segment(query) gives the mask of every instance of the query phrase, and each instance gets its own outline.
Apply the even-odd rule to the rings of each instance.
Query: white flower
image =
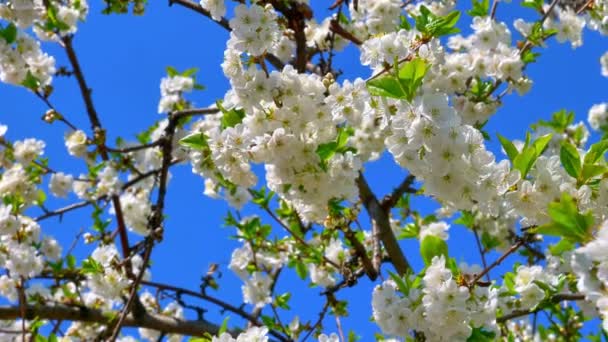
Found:
[[[272,281],[269,277],[264,274],[260,272],[255,272],[245,283],[242,287],[244,302],[255,305],[257,307],[262,307],[271,302],[272,300],[270,290],[270,288]]]
[[[599,103],[601,104],[596,104],[591,107],[588,113],[588,121],[591,127],[595,130],[600,130],[604,128],[608,123],[608,103]]]
[[[226,13],[226,9],[224,0],[200,0],[200,3],[201,7],[210,12],[211,18],[217,21],[220,21],[225,14]]]
[[[14,155],[16,160],[21,163],[27,165],[38,157],[42,155],[45,145],[44,141],[33,139],[25,139],[27,140],[19,141],[15,142],[14,147]]]
[[[340,342],[339,336],[335,333],[333,333],[328,336],[329,335],[323,334],[319,335],[318,340],[320,342]]]
[[[438,222],[434,222],[427,225],[423,225],[420,230],[420,241],[424,240],[424,237],[429,236],[427,235],[439,237],[443,240],[447,240],[449,236],[448,231],[450,226],[446,222],[440,221]]]
[[[278,42],[279,38],[279,29],[276,21],[277,16],[272,6],[264,7],[253,5],[248,7],[242,3],[235,8],[235,17],[230,20],[230,26],[232,29],[228,45],[233,48],[240,51],[247,52],[254,56],[260,56]]]
[[[86,153],[87,143],[87,137],[85,131],[77,130],[66,133],[65,138],[65,144],[67,148],[70,155],[78,157],[82,157]]]
[[[73,178],[71,175],[67,175],[61,172],[52,174],[49,185],[50,190],[53,195],[57,197],[66,197],[68,193],[72,188],[73,184]]]

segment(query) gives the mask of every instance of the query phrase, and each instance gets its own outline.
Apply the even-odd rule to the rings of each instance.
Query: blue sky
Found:
[[[196,79],[208,89],[189,95],[195,106],[207,106],[223,96],[229,85],[220,68],[227,32],[206,18],[179,6],[168,7],[166,1],[150,1],[145,15],[140,17],[129,15],[101,15],[101,1],[93,1],[87,22],[80,26],[74,43],[103,124],[108,130],[110,141],[119,136],[134,141],[135,134],[163,117],[157,113],[160,80],[165,74],[165,67],[170,65],[180,70],[195,67],[200,68]],[[189,165],[173,168],[167,203],[167,218],[164,241],[153,251],[153,280],[195,289],[211,261],[220,264],[223,275],[221,279],[221,297],[237,305],[241,302],[240,283],[227,268],[232,250],[240,244],[228,238],[235,231],[222,227],[223,216],[229,209],[224,203],[203,197],[203,180],[191,173]],[[523,137],[526,129],[533,122],[563,108],[575,111],[577,120],[585,120],[587,111],[593,104],[608,100],[608,80],[600,75],[599,57],[608,49],[608,43],[596,33],[585,31],[583,46],[577,50],[551,39],[539,62],[528,67],[527,74],[535,81],[531,91],[526,97],[510,95],[486,127],[493,139],[488,144],[495,153],[500,154],[495,135],[499,132],[511,139]],[[65,127],[60,124],[49,125],[40,120],[46,109],[36,97],[24,89],[0,84],[0,123],[9,125],[8,138],[12,140],[35,136],[47,142],[46,154],[53,168],[77,174],[86,170],[83,164],[67,154],[63,141]],[[371,283],[363,278],[358,287],[340,292],[338,299],[349,299],[351,316],[342,320],[344,330],[354,329],[367,342],[378,329],[368,320],[371,316]],[[316,320],[323,301],[318,288],[309,288],[290,271],[284,273],[277,287],[277,293],[291,291],[293,295],[292,306],[303,322]],[[79,127],[88,129],[89,125],[75,80],[58,76],[53,83],[55,91],[51,99],[59,111]],[[384,156],[381,160],[366,166],[366,175],[376,194],[381,197],[402,180],[406,173],[394,164],[389,156]],[[69,246],[78,230],[90,226],[90,209],[83,209],[60,220],[54,219],[43,222],[43,230]],[[480,262],[472,235],[461,227],[453,226],[450,232],[450,252],[459,261]],[[358,54],[355,48],[350,47],[334,61],[345,73],[344,78],[367,77],[370,71],[358,64]],[[498,6],[498,18],[510,25],[517,16],[534,18],[532,10],[522,8],[515,2]],[[403,244],[406,254],[419,271],[421,265],[416,243],[407,242]],[[67,65],[64,51],[51,44],[44,44],[44,49],[56,57],[58,66]],[[49,199],[48,207],[57,208],[76,201],[72,196],[65,200]],[[313,1],[316,12],[328,13],[325,9],[332,1]],[[424,213],[434,208],[430,200],[415,201]],[[219,318],[223,316],[210,304],[202,304],[210,310],[208,318]],[[335,331],[335,321],[330,317],[327,321],[326,332]],[[464,15],[459,26],[467,33],[469,18]],[[80,246],[76,250],[81,256],[90,249]],[[249,206],[243,214],[256,213]],[[240,322],[233,314],[232,323]],[[468,2],[459,6],[468,7]]]

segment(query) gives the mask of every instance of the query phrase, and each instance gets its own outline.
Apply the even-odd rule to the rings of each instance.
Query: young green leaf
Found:
[[[17,37],[17,27],[12,23],[11,23],[5,27],[0,29],[0,37],[1,37],[5,40],[7,44],[11,44],[15,42]]]
[[[445,256],[447,261],[448,255],[448,247],[446,242],[442,239],[436,236],[428,235],[424,237],[421,243],[420,252],[424,262],[427,266],[431,264],[433,257],[441,255]]]
[[[519,153],[519,152],[513,143],[503,136],[499,134],[497,134],[499,140],[505,152],[511,161],[512,161],[516,158]]]
[[[543,234],[563,237],[571,241],[580,243],[588,241],[593,238],[591,231],[594,221],[592,213],[588,212],[584,214],[580,214],[575,201],[568,193],[563,193],[559,201],[550,203],[548,209],[548,213],[551,219],[550,223],[538,227],[534,229],[535,232]]]
[[[366,84],[368,90],[371,95],[387,97],[391,98],[402,99],[406,97],[405,93],[401,87],[400,83],[396,77],[392,76],[384,76],[370,80]]]
[[[602,140],[592,145],[586,154],[584,158],[584,163],[587,164],[592,164],[596,162],[601,158],[602,158],[608,149],[608,140]]]
[[[560,151],[560,159],[563,166],[567,173],[574,178],[578,179],[581,172],[581,162],[580,157],[578,151],[575,146],[566,141],[562,143]]]
[[[405,98],[410,102],[412,101],[416,94],[419,87],[422,85],[422,81],[427,71],[429,66],[424,60],[419,58],[416,58],[403,64],[400,68],[398,74],[399,81],[401,88],[405,93]]]
[[[227,331],[228,321],[230,318],[230,316],[226,316],[223,321],[218,331],[218,336],[222,335],[223,333]]]
[[[467,11],[468,14],[472,16],[487,16],[490,8],[490,4],[489,0],[483,0],[479,1],[475,0],[472,0],[472,9]]]
[[[536,140],[530,144],[530,136],[529,133],[526,137],[526,141],[524,146],[521,151],[513,160],[513,167],[518,170],[519,170],[522,178],[525,178],[530,170],[533,166],[535,162],[542,153],[548,144],[551,139],[552,135],[548,134],[540,137]]]
[[[595,177],[599,176],[608,172],[608,166],[604,165],[596,164],[584,164],[581,171],[580,178],[581,183],[585,183],[589,180]]]
[[[193,133],[179,140],[179,144],[193,149],[200,150],[204,149],[208,147],[208,144],[205,136],[204,133]]]

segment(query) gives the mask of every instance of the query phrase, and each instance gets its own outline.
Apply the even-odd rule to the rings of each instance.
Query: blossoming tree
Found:
[[[45,141],[10,131],[0,124],[0,296],[0,341],[182,341],[347,341],[357,340],[357,332],[342,331],[339,321],[345,315],[371,316],[378,329],[377,340],[455,341],[602,340],[608,330],[608,170],[604,154],[608,149],[608,103],[593,105],[587,119],[595,137],[566,110],[549,115],[513,141],[498,134],[503,153],[497,156],[486,148],[490,136],[483,128],[513,91],[523,96],[533,85],[525,70],[541,64],[547,39],[580,47],[584,28],[608,35],[608,1],[526,0],[518,4],[474,0],[465,12],[456,11],[454,1],[346,0],[311,4],[306,0],[200,0],[170,0],[170,5],[194,12],[230,31],[221,66],[231,88],[212,107],[198,108],[188,99],[190,92],[203,89],[196,81],[196,69],[181,71],[169,67],[160,85],[159,118],[153,126],[140,128],[135,143],[122,138],[111,142],[96,105],[84,68],[73,43],[89,9],[85,0],[0,0],[0,81],[22,88],[49,108],[42,120],[64,128],[66,151],[89,171],[78,174],[53,163],[53,155],[44,155]],[[241,246],[232,252],[229,268],[242,282],[242,304],[224,299],[217,265],[212,264],[198,287],[188,289],[153,279],[150,270],[155,248],[162,243],[167,217],[166,200],[172,168],[188,164],[201,179],[207,196],[227,201],[233,208],[224,220],[234,230]],[[297,273],[303,288],[311,283],[325,300],[316,316],[284,319],[290,308],[290,292],[278,293],[274,289],[282,274]],[[388,153],[407,175],[386,195],[376,195],[363,170],[383,155]],[[93,218],[71,246],[61,246],[44,227],[46,221],[89,209]],[[68,76],[83,103],[89,126],[79,127],[54,99],[53,78]],[[466,227],[480,258],[459,264],[448,248],[450,224]],[[360,51],[360,63],[370,68],[369,78],[345,79],[333,58],[351,44]],[[357,286],[362,277],[374,282],[370,312],[350,312],[344,289]],[[105,14],[145,13],[145,0],[105,0]],[[211,320],[192,300],[202,301],[240,319],[243,325]],[[500,21],[501,6],[520,6],[537,20]],[[61,67],[43,49],[42,41],[62,48],[70,64]],[[412,203],[422,197],[433,199],[440,208],[432,214],[424,213]],[[46,206],[47,196],[69,197],[80,199],[60,209]],[[459,17],[472,16],[471,34],[459,34]],[[608,52],[599,57],[597,71],[608,77]],[[91,245],[90,255],[73,254],[74,245]],[[244,204],[257,208],[256,215],[240,216]],[[418,250],[402,249],[405,240],[418,240]],[[319,5],[332,14],[322,19],[315,13]],[[415,267],[407,259],[421,258],[425,267]],[[338,322],[335,332],[326,328],[329,320]],[[253,172],[253,165],[262,165],[264,172]]]

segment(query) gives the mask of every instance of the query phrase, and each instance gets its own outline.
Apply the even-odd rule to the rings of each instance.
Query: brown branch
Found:
[[[389,210],[393,208],[405,193],[416,193],[418,190],[411,187],[415,180],[415,175],[410,174],[397,186],[390,195],[385,196],[381,203],[382,209]]]
[[[114,148],[106,146],[103,148],[106,150],[113,153],[125,153],[134,152],[154,147],[161,145],[162,141],[163,140],[159,139],[150,143],[131,146],[126,147],[122,148]]]
[[[388,213],[381,205],[367,183],[363,175],[360,173],[356,181],[359,191],[359,196],[371,219],[372,223],[372,234],[375,235],[377,234],[382,242],[390,258],[392,263],[399,274],[403,276],[411,268],[391,228]]]
[[[131,289],[127,303],[124,306],[118,320],[115,325],[109,341],[115,341],[119,336],[121,327],[125,324],[127,317],[131,311],[131,306],[139,304],[133,313],[134,317],[139,317],[145,314],[145,308],[138,301],[137,290],[146,272],[145,272],[150,260],[152,250],[154,246],[154,240],[150,238],[146,238],[146,245],[144,253],[142,265],[135,280],[131,285]]]
[[[483,247],[479,236],[478,231],[476,226],[473,226],[472,230],[473,230],[476,243],[484,269],[488,269],[486,258],[486,252]],[[487,273],[486,274],[486,279],[489,283],[491,280],[489,272]]]
[[[169,6],[177,4],[190,9],[205,16],[214,21],[227,30],[231,31],[230,25],[228,20],[224,16],[218,21],[211,18],[211,13],[202,7],[197,3],[187,0],[169,0]]]
[[[483,271],[476,275],[473,279],[468,285],[473,286],[482,278],[494,268],[502,263],[508,256],[512,254],[520,248],[526,242],[522,237],[512,246],[496,260],[491,264],[489,266],[485,267]]]
[[[545,309],[543,308],[538,308],[534,310],[517,310],[512,312],[508,314],[497,318],[496,321],[498,323],[504,323],[512,319],[536,313]],[[585,300],[585,295],[576,293],[564,293],[562,294],[558,294],[554,295],[549,299],[552,303],[556,304],[562,301],[576,301]]]
[[[499,1],[500,0],[494,0],[492,6],[490,16],[491,19],[494,19],[496,15],[498,5]]]
[[[363,42],[351,33],[349,32],[341,26],[337,19],[332,19],[330,22],[330,31],[353,43],[357,45],[361,45],[364,43]]]
[[[302,342],[306,341],[317,327],[319,327],[329,310],[330,306],[330,300],[328,299],[319,313],[319,317],[318,319],[303,338],[302,337]]]
[[[365,272],[372,281],[373,281],[377,278],[380,264],[378,263],[374,264],[370,259],[365,248],[361,242],[357,238],[353,232],[347,225],[346,227],[343,227],[343,231],[344,235],[354,248],[358,257],[361,259]]]
[[[222,18],[220,21],[216,21],[211,18],[210,12],[201,7],[199,4],[189,0],[169,0],[169,5],[171,6],[175,4],[185,7],[205,16],[214,21],[227,30],[229,31],[233,30],[230,27],[229,22],[226,18]],[[284,64],[279,58],[274,55],[270,54],[266,54],[266,60],[271,64],[278,70],[282,70],[284,68]]]
[[[177,294],[181,294],[190,296],[201,299],[214,304],[222,308],[222,310],[229,311],[234,313],[247,320],[257,326],[263,326],[263,323],[241,308],[235,306],[219,299],[211,296],[203,292],[198,292],[170,285],[157,282],[147,281],[141,281],[142,285],[150,286],[161,290],[165,290],[174,292]],[[283,342],[289,341],[289,339],[284,337],[284,336],[275,330],[269,329],[269,334]]]
[[[577,15],[580,14],[588,8],[591,8],[593,6],[594,0],[589,0],[579,8],[576,12]]]
[[[85,207],[94,203],[94,201],[84,201],[76,203],[75,203],[56,210],[54,211],[48,212],[42,215],[35,218],[34,220],[38,222],[46,219],[51,217],[63,215],[63,214],[71,211],[77,209]]]
[[[95,139],[94,139],[103,160],[108,161],[109,157],[107,152],[104,147],[105,143],[105,134],[94,105],[91,95],[91,90],[87,84],[72,43],[73,36],[69,35],[62,38],[63,44],[77,80],[81,95],[84,101],[87,113]],[[128,237],[121,206],[120,199],[117,195],[111,197],[116,216],[123,255],[124,259],[128,257],[129,245]],[[130,264],[127,264],[127,274],[131,275]]]
[[[202,115],[215,114],[219,113],[221,111],[217,108],[215,107],[211,107],[209,108],[194,108],[177,111],[173,112],[169,115],[171,119],[178,120],[182,119],[182,118]]]
[[[186,320],[168,317],[167,316],[148,313],[144,313],[141,317],[135,317],[129,314],[124,321],[124,326],[151,329],[168,333],[190,336],[196,336],[203,337],[207,332],[215,336],[219,331],[220,326],[204,320]],[[25,315],[26,319],[31,320],[35,319],[46,320],[78,321],[82,322],[97,323],[104,325],[110,325],[114,319],[104,311],[78,306],[52,305],[54,306],[37,306],[29,305],[25,307]],[[0,320],[13,320],[21,317],[21,309],[17,306],[2,306],[0,309]]]
[[[91,95],[91,90],[88,86],[84,77],[84,75],[72,44],[73,36],[69,35],[62,38],[63,43],[70,62],[74,70],[74,74],[77,80],[82,97],[85,103],[86,110],[93,132],[102,128],[100,120],[93,103]]]

